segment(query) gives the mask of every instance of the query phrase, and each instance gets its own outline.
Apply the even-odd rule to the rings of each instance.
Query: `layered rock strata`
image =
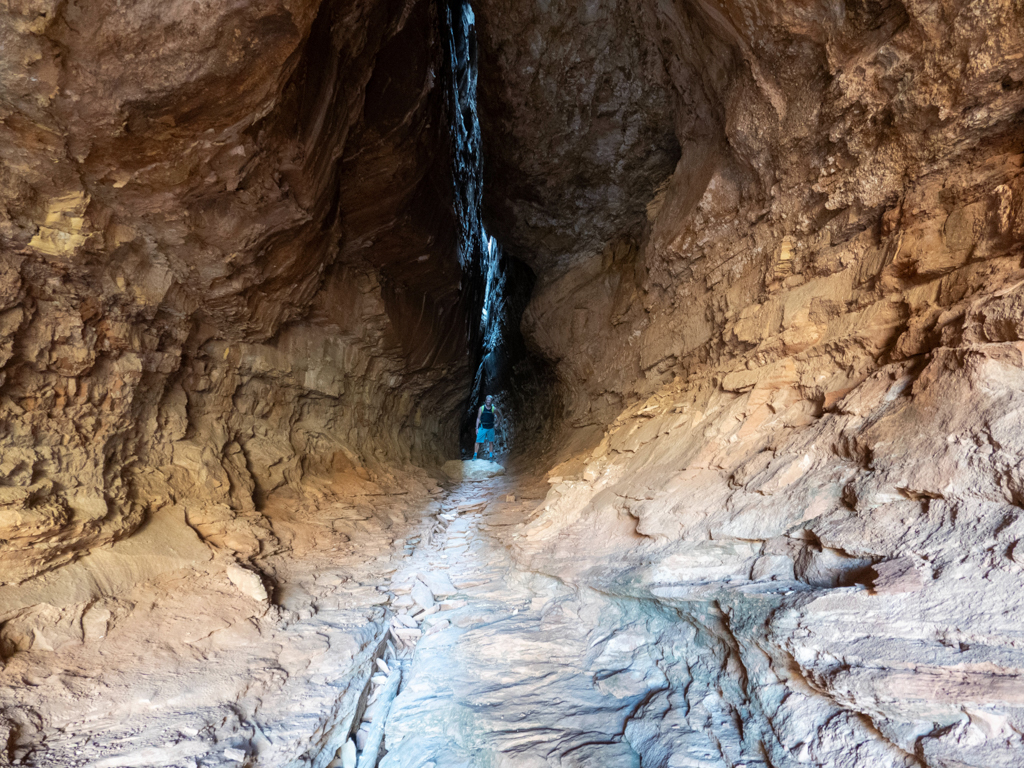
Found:
[[[353,2],[102,5],[30,3],[4,8],[0,234],[0,417],[3,715],[8,761],[30,765],[350,764],[374,664],[392,635],[393,655],[410,655],[386,729],[384,765],[897,766],[1017,766],[1022,742],[1020,394],[1024,367],[1024,9],[1015,1],[790,3],[764,1],[479,3],[477,49],[462,4]],[[442,506],[431,476],[403,465],[455,457],[458,405],[478,362],[499,383],[529,447],[528,459],[482,494],[452,485],[454,508]],[[485,238],[466,218],[479,204],[480,139],[487,148],[485,219],[510,261],[472,261]],[[466,343],[516,335],[506,320],[522,312],[523,348],[469,364]],[[502,294],[503,322],[477,322],[488,292],[519,275],[535,292]],[[482,133],[474,132],[472,59],[479,59]],[[223,663],[227,671],[196,695],[196,682]],[[145,675],[122,665],[143,647]],[[536,438],[541,423],[553,428],[546,454]]]
[[[0,629],[5,662],[0,675],[0,733],[3,765],[107,768],[265,765],[326,767],[356,728],[366,703],[376,659],[394,657],[387,644],[389,575],[441,506],[440,490],[423,472],[405,474],[377,485],[349,472],[336,478],[334,495],[316,500],[285,492],[277,495],[260,516],[278,544],[243,566],[224,551],[213,552],[188,525],[181,507],[163,508],[133,536],[22,586],[1,588],[5,607],[15,598],[30,603]],[[89,599],[97,585],[106,596]]]
[[[399,4],[287,2],[268,5],[223,2],[201,7],[191,3],[79,6],[58,3],[24,3],[2,10],[3,62],[0,302],[3,339],[0,377],[3,583],[17,582],[133,532],[149,514],[164,504],[193,500],[224,504],[241,514],[263,505],[271,491],[311,475],[354,468],[368,478],[385,455],[398,462],[433,456],[456,438],[450,420],[467,376],[457,217],[451,211],[452,192],[446,99],[434,82],[443,68],[436,10],[429,2]],[[252,541],[236,550],[244,558],[260,548]]]
[[[1019,527],[1017,380],[1024,368],[1019,333],[1024,228],[1022,12],[1014,3],[847,3],[844,8],[765,3],[636,4],[634,15],[612,1],[582,9],[564,3],[522,17],[525,38],[545,45],[516,45],[511,28],[481,23],[493,68],[482,90],[516,141],[495,142],[499,166],[521,169],[493,205],[496,232],[533,259],[541,279],[523,324],[528,339],[554,361],[564,388],[568,427],[557,439],[551,493],[515,542],[521,566],[625,599],[654,601],[696,630],[687,653],[694,684],[684,695],[669,693],[644,706],[654,723],[681,716],[686,728],[666,741],[659,728],[637,724],[634,735],[663,744],[666,765],[733,765],[760,751],[769,764],[983,766],[1017,764],[1024,722],[1015,687],[1021,676]],[[557,238],[591,215],[589,207],[650,144],[621,127],[647,93],[671,94],[681,158],[674,172],[650,178],[645,216],[609,220],[602,246],[574,236],[571,247]],[[628,69],[639,80],[575,111],[554,70],[568,70],[594,90],[617,57],[646,55],[662,66]],[[580,152],[601,150],[606,176],[545,174],[523,146],[554,141]],[[586,30],[617,28],[610,54],[583,49],[575,36],[553,31],[581,26]],[[702,763],[682,759],[692,745],[717,744]],[[543,220],[513,212],[546,199]],[[743,723],[733,747],[722,737],[725,722]]]

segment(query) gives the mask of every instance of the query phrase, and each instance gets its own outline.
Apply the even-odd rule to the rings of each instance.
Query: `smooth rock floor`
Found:
[[[272,603],[255,599],[248,584],[237,582],[238,564],[221,553],[200,567],[172,571],[107,600],[109,631],[77,639],[55,635],[51,618],[39,619],[37,644],[8,658],[0,676],[0,705],[8,722],[6,759],[13,765],[124,768],[131,766],[341,766],[342,747],[359,726],[355,719],[369,690],[376,656],[395,662],[388,647],[395,648],[407,675],[387,723],[384,766],[571,765],[640,765],[624,736],[626,721],[652,692],[668,687],[653,650],[650,620],[593,593],[580,595],[554,579],[516,569],[502,540],[526,520],[548,489],[545,482],[498,475],[484,481],[457,483],[446,492],[366,495],[344,501],[279,503],[268,512],[279,548],[259,562],[271,583]],[[402,638],[400,617],[417,629]]]
[[[385,678],[374,666],[375,657],[404,667],[403,685],[386,724],[384,766],[640,766],[626,733],[645,749],[657,742],[631,718],[657,694],[685,679],[678,642],[685,641],[684,625],[632,601],[616,601],[589,590],[575,591],[553,578],[518,569],[506,543],[540,503],[548,483],[523,477],[498,477],[403,495],[369,493],[346,501],[278,503],[268,512],[279,548],[259,562],[271,583],[272,603],[256,599],[234,580],[239,565],[221,553],[200,567],[168,572],[106,601],[111,613],[106,634],[59,641],[51,625],[39,619],[39,643],[8,658],[0,676],[0,704],[7,721],[7,759],[11,765],[86,768],[251,766],[341,766],[344,744],[356,734],[363,701]],[[710,746],[701,735],[697,749],[710,757]]]
[[[425,617],[411,668],[386,726],[388,753],[381,764],[384,768],[404,766],[561,765],[639,766],[639,758],[623,737],[626,720],[653,691],[666,688],[666,677],[656,666],[646,626],[626,639],[608,629],[623,629],[621,611],[595,597],[586,601],[555,579],[517,570],[499,538],[521,524],[536,500],[506,501],[519,490],[515,479],[495,478],[486,483],[462,484],[444,501],[446,510],[463,511],[426,545],[416,550],[392,577],[393,592],[402,593],[441,574],[458,592],[439,601],[439,610]]]
[[[878,615],[889,599],[861,585],[817,587],[787,579],[716,577],[721,567],[691,551],[678,560],[686,573],[654,578],[609,560],[615,578],[558,579],[530,566],[531,537],[565,484],[530,475],[512,474],[439,487],[405,480],[405,493],[370,488],[343,501],[279,499],[266,513],[278,543],[258,561],[272,597],[264,601],[224,551],[199,565],[170,572],[103,601],[104,623],[89,617],[86,633],[77,639],[52,605],[20,619],[33,644],[7,658],[0,674],[0,701],[9,765],[86,768],[251,766],[301,768],[351,768],[380,718],[379,703],[392,669],[401,668],[402,685],[386,717],[383,768],[527,768],[556,767],[759,768],[812,764],[840,768],[909,768],[922,763],[880,734],[858,710],[882,683],[911,725],[933,712],[912,710],[936,685],[976,685],[969,725],[946,734],[967,754],[977,754],[987,768],[1016,766],[1016,737],[1009,720],[988,699],[1019,700],[1017,651],[993,644],[967,649],[989,679],[939,677],[937,651],[922,645],[920,667],[892,674],[890,656],[922,623],[911,614],[903,622]],[[849,702],[822,692],[828,673],[848,684]],[[599,551],[604,532],[573,545]],[[1013,617],[1013,606],[988,605]]]

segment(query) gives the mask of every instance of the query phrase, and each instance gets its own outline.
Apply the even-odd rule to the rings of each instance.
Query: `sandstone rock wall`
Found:
[[[466,609],[434,647],[391,729],[411,755],[529,755],[547,763],[611,759],[658,765],[1017,766],[1024,744],[1021,639],[1024,340],[1024,8],[1019,1],[605,0],[527,4],[480,0],[476,52],[462,4],[403,1],[70,3],[27,0],[0,9],[0,637],[5,680],[0,726],[12,760],[93,750],[105,760],[221,761],[324,766],[349,735],[389,617],[399,606],[393,565],[460,516],[423,472],[394,472],[396,465],[455,451],[459,403],[473,381],[466,346],[505,326],[483,322],[478,228],[480,141],[486,149],[486,223],[513,261],[494,286],[528,264],[537,282],[521,326],[527,348],[490,360],[523,435],[554,427],[546,454],[533,439],[523,465],[549,475],[542,501],[528,481],[465,505],[487,533],[460,526],[437,554],[439,571],[466,555]],[[153,673],[176,678],[150,705],[161,712],[132,734],[137,672],[107,665],[153,645]],[[266,680],[225,680],[196,707],[184,691],[226,653],[266,672]],[[136,746],[88,746],[93,692],[110,681],[102,722]],[[480,58],[481,135],[474,130],[471,60]],[[197,724],[170,748],[164,736],[202,708]],[[319,505],[331,477],[344,485],[345,500]],[[509,290],[498,304],[516,316],[524,295]],[[544,734],[510,731],[507,712]],[[454,696],[420,695],[427,680]],[[462,701],[488,710],[471,724]],[[550,726],[575,701],[569,727]],[[460,727],[474,743],[450,743]]]
[[[16,582],[92,547],[130,534],[155,507],[188,498],[227,503],[240,512],[261,505],[271,491],[317,470],[371,466],[385,454],[393,461],[424,459],[456,441],[450,416],[466,385],[465,320],[447,141],[446,101],[435,83],[441,65],[435,7],[426,1],[394,4],[327,2],[90,4],[19,2],[0,11],[4,100],[0,101],[0,327],[1,581]]]
[[[523,322],[527,338],[555,363],[564,392],[566,428],[555,442],[551,487],[544,504],[514,539],[518,559],[528,569],[672,611],[697,630],[687,656],[693,684],[650,708],[654,723],[681,716],[684,726],[672,740],[639,718],[633,747],[690,755],[716,741],[725,763],[767,753],[769,764],[989,766],[1017,764],[1024,716],[1011,684],[1024,670],[1017,646],[1020,607],[1019,390],[1019,299],[1024,251],[1023,10],[1019,3],[638,3],[587,6],[617,40],[647,40],[631,52],[660,52],[662,67],[629,69],[638,81],[602,106],[621,122],[637,108],[635,93],[672,93],[680,159],[675,171],[648,175],[645,213],[606,218],[600,244],[557,239],[587,219],[574,180],[543,173],[514,141],[491,139],[502,156],[494,165],[520,169],[508,202],[494,202],[494,226],[539,265],[539,285]],[[599,139],[543,100],[504,96],[522,90],[571,98],[547,72],[558,68],[598,78],[612,59],[575,46],[578,9],[552,4],[544,44],[514,43],[511,30],[488,25],[493,60],[542,63],[501,67],[502,84],[484,88],[531,141],[604,148],[607,169],[628,157],[657,156],[661,147],[606,120]],[[506,225],[506,206],[528,206],[546,199],[546,219],[528,228]]]
[[[518,163],[510,203],[494,200],[494,229],[539,265],[541,285],[526,322],[535,343],[557,361],[572,393],[586,393],[572,413],[579,422],[606,423],[622,404],[657,384],[704,366],[743,360],[760,345],[751,368],[786,357],[834,355],[824,333],[827,317],[860,316],[873,304],[874,347],[862,357],[874,361],[926,352],[936,337],[925,338],[942,308],[956,300],[953,282],[973,293],[983,272],[1000,269],[991,260],[1016,254],[1020,239],[1017,123],[1022,108],[1019,6],[995,2],[967,8],[951,3],[924,8],[896,3],[848,4],[843,15],[824,6],[762,3],[610,4],[591,8],[602,28],[615,27],[617,40],[637,42],[640,52],[661,51],[662,66],[632,67],[633,91],[621,89],[602,108],[620,119],[637,111],[657,115],[635,92],[675,93],[674,125],[683,154],[675,171],[646,175],[646,215],[620,218],[596,247],[577,238],[553,255],[548,243],[583,220],[577,191],[589,176],[568,178],[534,170],[537,154],[518,150],[515,131],[532,143],[557,139],[573,147],[606,147],[603,182],[614,183],[618,160],[634,155],[659,156],[661,145],[611,124],[587,133],[542,99],[496,96],[498,85],[483,84],[497,114],[515,121],[511,129],[489,123],[497,168]],[[579,93],[542,68],[554,65],[599,76],[611,59],[579,47],[576,10],[553,5],[546,24],[573,32],[550,34],[544,46],[513,45],[511,30],[481,23],[495,62],[531,56],[542,64],[502,66],[499,76],[507,93],[544,87],[567,103]],[[499,206],[531,203],[548,194],[547,221],[519,234],[507,226]],[[834,277],[856,263],[855,296]],[[856,376],[854,359],[826,364]],[[574,267],[567,275],[555,265],[572,256]],[[507,192],[496,183],[487,189],[498,199]],[[782,302],[791,305],[784,317],[775,318]]]

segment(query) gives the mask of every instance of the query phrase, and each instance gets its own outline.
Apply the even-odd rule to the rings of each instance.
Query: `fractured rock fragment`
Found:
[[[229,565],[226,570],[228,578],[243,594],[259,602],[266,602],[270,599],[262,580],[259,575],[247,569],[234,565]]]
[[[411,596],[414,601],[420,608],[425,609],[431,608],[435,603],[433,594],[429,587],[417,578],[412,585]]]

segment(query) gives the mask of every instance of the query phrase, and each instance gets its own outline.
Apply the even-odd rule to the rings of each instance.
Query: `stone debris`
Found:
[[[245,595],[259,602],[266,602],[269,598],[261,578],[255,573],[246,569],[232,565],[227,567],[226,572],[229,580]]]
[[[423,609],[431,608],[435,603],[433,594],[429,587],[418,578],[413,584],[411,592],[411,596],[416,604]]]
[[[359,752],[364,751],[366,746],[369,734],[369,724],[364,722],[360,724],[360,727],[357,732],[355,738],[356,747]]]
[[[353,740],[348,740],[339,752],[338,758],[329,765],[328,768],[356,768],[357,764],[357,749]]]
[[[391,630],[391,634],[398,640],[401,647],[408,648],[414,647],[416,639],[417,641],[422,634],[419,629],[403,627],[396,627],[392,626]]]
[[[399,609],[407,609],[411,608],[416,604],[411,594],[403,594],[392,601],[392,607]]]
[[[442,631],[450,626],[450,622],[446,620],[442,620],[430,625],[424,634],[428,636],[435,634]]]
[[[459,591],[481,586],[491,583],[492,579],[483,579],[464,578],[455,580],[455,586]]]
[[[457,590],[449,578],[445,573],[437,571],[425,571],[417,573],[417,578],[426,585],[435,599],[448,597],[455,594]]]
[[[390,674],[387,682],[381,691],[380,699],[376,706],[375,716],[370,726],[366,731],[362,753],[359,758],[358,768],[376,768],[384,740],[385,727],[392,704],[400,688],[403,674],[401,667],[396,667]]]

